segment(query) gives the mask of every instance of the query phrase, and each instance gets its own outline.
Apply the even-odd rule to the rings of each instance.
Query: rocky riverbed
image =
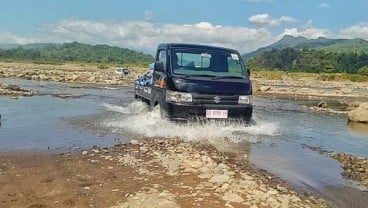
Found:
[[[95,148],[74,153],[46,155],[39,153],[1,154],[0,159],[0,207],[7,207],[112,207],[116,208],[125,207],[286,207],[329,207],[325,201],[307,194],[299,194],[291,190],[286,183],[276,179],[270,174],[257,170],[250,166],[244,157],[221,153],[211,146],[198,143],[189,143],[176,139],[164,139],[157,138],[138,141],[134,140],[129,144],[124,144],[109,148]]]
[[[344,153],[332,152],[327,153],[330,157],[335,159],[340,162],[343,169],[342,175],[347,178],[353,180],[360,182],[360,183],[368,188],[368,158],[355,156],[348,154]]]
[[[368,188],[368,158],[364,157],[356,156],[350,154],[337,152],[335,151],[329,151],[325,150],[320,147],[319,147],[304,145],[305,146],[313,151],[317,151],[321,154],[326,154],[330,157],[340,162],[342,167],[343,171],[341,174],[346,178],[355,181],[359,182],[362,185]]]
[[[9,85],[0,83],[0,95],[7,96],[11,96],[15,98],[18,96],[32,96],[37,94],[38,93],[30,90],[24,89],[16,85]]]
[[[271,79],[260,76],[259,77],[256,73],[252,78],[254,86],[254,90],[255,94],[261,95],[281,97],[292,97],[315,98],[325,97],[338,99],[342,98],[355,99],[363,100],[368,98],[368,82],[362,82],[340,81],[328,81],[318,80],[318,77],[308,77],[292,78],[285,74],[279,79]]]
[[[50,81],[62,82],[79,83],[86,83],[101,84],[110,85],[131,86],[138,75],[142,74],[146,69],[142,67],[131,67],[129,75],[122,75],[115,73],[115,68],[106,66],[106,68],[100,69],[101,67],[95,65],[73,64],[51,65],[43,64],[21,63],[8,63],[0,62],[0,77],[9,78],[15,78],[31,80]]]

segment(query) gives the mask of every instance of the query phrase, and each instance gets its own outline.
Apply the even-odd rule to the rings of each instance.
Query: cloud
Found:
[[[315,39],[321,37],[331,37],[332,35],[330,31],[326,29],[308,28],[301,29],[295,28],[286,28],[283,33],[278,36],[281,37],[282,37],[286,35],[290,35],[295,37],[299,37],[300,36],[305,37],[309,39]]]
[[[0,33],[0,43],[7,43],[22,44],[37,43],[41,41],[37,38],[29,38],[23,37],[10,33]]]
[[[287,28],[282,32],[278,34],[273,33],[267,28],[262,27],[258,28],[242,27],[236,27],[212,24],[208,22],[201,22],[193,24],[161,24],[144,21],[112,22],[106,22],[83,20],[74,20],[70,19],[61,21],[45,26],[40,29],[40,33],[33,37],[24,37],[10,33],[0,33],[0,43],[15,43],[22,44],[42,42],[53,42],[59,43],[77,41],[82,43],[95,44],[105,44],[133,49],[150,53],[154,52],[158,44],[164,42],[193,43],[214,45],[238,49],[241,53],[252,51],[270,44],[280,39],[285,35],[302,36],[310,39],[314,39],[319,37],[342,38],[362,38],[368,40],[368,23],[362,23],[343,29],[337,34],[332,34],[332,32],[326,29],[313,27],[312,21],[308,21],[305,25],[297,28]]]
[[[352,38],[359,38],[363,39],[368,40],[368,23],[361,23],[354,25],[348,28],[347,28],[340,30],[339,35],[340,37],[345,38],[351,39]]]
[[[271,34],[267,29],[261,28],[235,27],[216,25],[206,22],[202,22],[194,24],[159,24],[142,21],[134,21],[117,23],[101,22],[97,22],[85,20],[65,20],[49,25],[43,28],[43,32],[48,38],[52,37],[54,41],[63,42],[77,41],[80,42],[94,44],[106,44],[146,51],[153,52],[159,43],[164,42],[183,42],[216,45],[238,49],[240,52],[251,51],[269,44],[275,41]]]
[[[297,22],[297,19],[290,17],[286,16],[282,16],[279,18],[274,18],[268,14],[266,13],[264,14],[257,14],[249,17],[248,20],[251,24],[253,24],[257,26],[265,27],[272,26],[279,26],[280,24]]]
[[[329,4],[322,2],[324,3],[319,3],[321,4],[317,5],[317,8],[324,9],[329,9],[331,6]]]

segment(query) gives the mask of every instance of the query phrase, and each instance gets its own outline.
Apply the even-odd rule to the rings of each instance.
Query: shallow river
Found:
[[[99,87],[88,85],[69,84],[50,82],[39,82],[22,80],[0,79],[0,83],[14,84],[40,92],[41,96],[27,97],[20,97],[16,100],[8,97],[0,97],[0,112],[2,116],[0,130],[0,151],[29,149],[36,150],[66,150],[92,147],[93,145],[104,146],[111,146],[119,142],[126,142],[146,136],[179,137],[188,140],[205,140],[219,147],[242,154],[242,148],[247,146],[246,142],[252,142],[250,155],[245,155],[252,163],[261,168],[269,171],[292,184],[295,188],[305,191],[319,191],[331,186],[351,186],[355,187],[353,183],[342,178],[340,165],[335,160],[305,148],[303,144],[323,147],[323,149],[348,153],[363,156],[368,156],[368,134],[360,132],[348,127],[346,117],[341,115],[323,114],[308,111],[299,105],[304,101],[254,98],[255,109],[254,114],[256,125],[247,127],[242,124],[232,124],[210,123],[203,125],[197,123],[187,124],[176,124],[161,119],[157,111],[149,112],[146,106],[133,100],[133,90],[129,88],[121,88]],[[78,98],[63,99],[52,96],[57,94],[67,94],[78,95]],[[359,129],[368,128],[364,126]]]

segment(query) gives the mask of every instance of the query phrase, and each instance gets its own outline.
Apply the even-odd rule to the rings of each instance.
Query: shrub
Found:
[[[100,69],[106,69],[110,68],[106,65],[103,64],[96,66]]]
[[[358,74],[361,75],[363,75],[368,76],[368,66],[364,66],[358,70]]]

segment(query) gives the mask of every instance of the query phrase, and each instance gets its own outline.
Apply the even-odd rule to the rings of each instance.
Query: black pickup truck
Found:
[[[200,45],[186,44],[165,43],[158,46],[156,57],[156,62],[150,65],[150,70],[145,74],[137,79],[135,83],[135,98],[143,101],[150,105],[151,109],[158,105],[160,108],[161,116],[174,120],[180,121],[217,119],[240,120],[247,122],[251,120],[253,107],[252,104],[252,86],[249,77],[250,73],[245,66],[241,56],[236,50],[218,47]]]

